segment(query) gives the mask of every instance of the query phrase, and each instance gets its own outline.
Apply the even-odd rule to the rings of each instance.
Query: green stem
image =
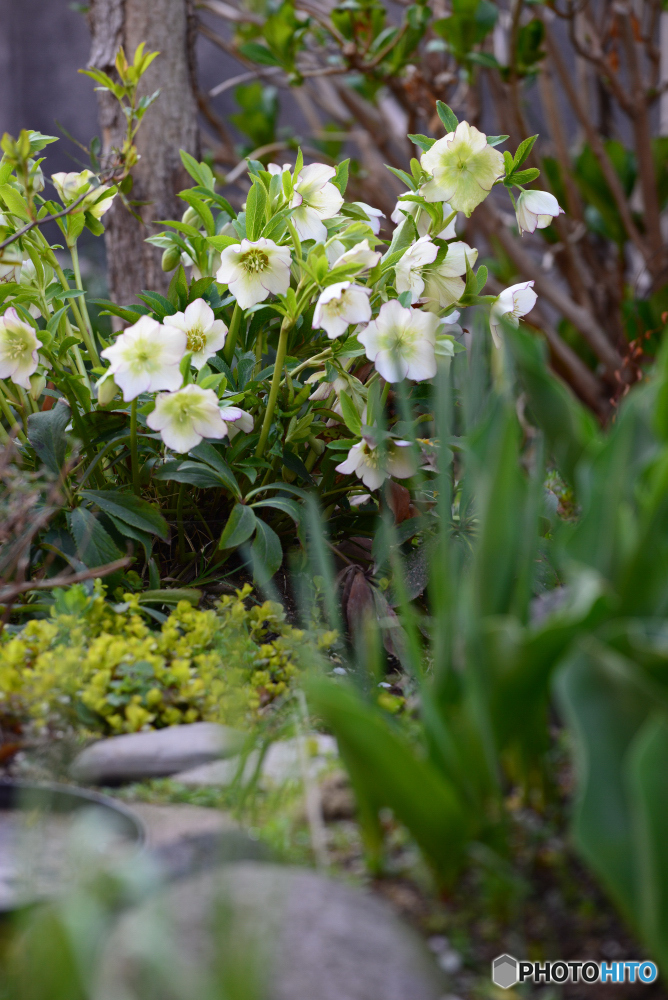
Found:
[[[133,489],[136,495],[140,496],[139,467],[138,445],[137,432],[137,399],[135,398],[131,404],[130,437],[132,477]]]
[[[70,305],[77,324],[77,327],[92,361],[96,367],[100,364],[99,356],[84,321],[83,316],[78,306],[76,299],[70,299]],[[54,269],[64,290],[70,290],[70,286],[62,270],[54,256]]]
[[[27,438],[21,429],[17,419],[10,407],[5,394],[4,384],[0,380],[0,409],[8,421],[11,430],[16,427],[16,435],[19,441],[23,444],[27,444]]]
[[[94,334],[87,307],[86,298],[85,293],[78,301],[90,343],[91,358],[95,366],[100,366],[100,360],[95,342]],[[76,285],[80,291],[84,291],[81,275],[77,246],[75,245],[70,248]]]
[[[258,444],[256,450],[255,457],[260,459],[263,455],[267,442],[281,382],[281,377],[287,349],[288,337],[294,321],[285,318],[283,322],[280,333],[272,380],[264,419]]]
[[[185,562],[186,555],[185,546],[185,537],[183,523],[183,506],[186,483],[181,483],[179,487],[177,502],[177,520],[178,542],[178,558],[181,563]]]
[[[231,367],[243,315],[243,311],[237,302],[235,305],[223,352],[223,356],[227,364]]]
[[[303,370],[309,367],[316,367],[317,363],[323,360],[327,360],[334,356],[330,347],[319,354],[313,356],[300,364],[291,370],[290,374],[293,379],[298,374]]]

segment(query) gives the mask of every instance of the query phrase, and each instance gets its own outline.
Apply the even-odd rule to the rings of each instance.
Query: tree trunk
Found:
[[[92,42],[90,64],[115,78],[114,61],[119,47],[123,46],[130,63],[138,45],[144,41],[148,50],[161,52],[141,81],[140,96],[160,89],[160,96],[147,112],[135,141],[141,158],[132,171],[134,184],[129,198],[142,204],[134,207],[141,220],[135,219],[118,197],[105,219],[110,297],[117,303],[129,304],[143,288],[165,293],[169,281],[161,267],[161,251],[145,242],[146,237],[159,230],[156,220],[179,219],[187,206],[175,195],[190,183],[179,156],[180,148],[198,156],[198,135],[194,53],[195,22],[191,0],[92,0],[89,14]],[[104,156],[122,144],[126,124],[117,101],[107,91],[98,94]]]

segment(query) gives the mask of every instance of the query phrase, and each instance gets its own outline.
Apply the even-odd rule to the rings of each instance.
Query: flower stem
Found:
[[[260,459],[263,455],[267,442],[280,386],[283,366],[287,349],[288,336],[294,322],[286,317],[281,327],[272,380],[264,419],[258,444],[256,450],[255,457]]]
[[[181,483],[179,487],[177,502],[177,512],[178,550],[178,558],[181,563],[185,562],[186,555],[185,546],[185,539],[183,521],[183,506],[186,483]]]
[[[100,360],[95,343],[94,335],[87,307],[85,293],[79,299],[77,304],[80,308],[89,343],[86,344],[91,356],[94,366],[100,366]],[[84,291],[81,276],[78,253],[76,245],[72,245],[70,249],[76,285],[80,291]]]
[[[237,341],[243,315],[243,311],[237,302],[236,302],[224,347],[223,354],[224,359],[229,366],[231,366]]]
[[[137,429],[137,399],[135,398],[131,404],[130,427],[131,464],[132,470],[132,477],[133,489],[136,495],[140,496],[139,467]]]
[[[27,443],[27,439],[10,407],[5,395],[3,383],[0,380],[0,409],[8,421],[11,429],[16,428],[16,435],[19,441],[24,444]]]

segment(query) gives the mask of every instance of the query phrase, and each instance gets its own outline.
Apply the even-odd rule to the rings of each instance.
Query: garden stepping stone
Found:
[[[302,776],[302,768],[299,738],[271,743],[262,763],[261,777],[264,784],[279,785],[290,779],[299,780]],[[238,756],[201,765],[174,775],[173,781],[189,786],[226,786],[233,782],[238,772],[241,762]],[[303,737],[306,762],[310,775],[315,777],[328,768],[333,760],[338,756],[336,740],[332,736],[318,734]],[[248,783],[254,774],[260,758],[258,751],[254,751],[248,756],[243,773],[243,781]]]
[[[164,729],[126,734],[100,740],[84,749],[76,758],[70,770],[71,776],[77,781],[88,784],[109,785],[169,776],[238,753],[245,739],[245,734],[215,723],[200,722],[169,727]]]
[[[215,995],[206,985],[212,965],[225,968],[226,956],[232,974],[256,975],[255,983],[248,984],[248,995],[270,1000],[440,1000],[446,992],[444,979],[420,938],[397,918],[386,903],[369,893],[309,870],[257,862],[241,862],[173,883],[142,906],[124,914],[107,941],[93,1000],[139,1000],[146,995],[148,971],[158,976],[157,990],[178,981],[182,996]]]

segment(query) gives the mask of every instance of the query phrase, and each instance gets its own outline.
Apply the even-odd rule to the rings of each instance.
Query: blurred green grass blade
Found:
[[[450,884],[462,862],[471,817],[467,816],[460,798],[451,783],[428,761],[420,758],[405,738],[393,730],[377,710],[365,704],[351,688],[322,678],[316,678],[310,682],[308,689],[312,707],[336,736],[344,762],[353,764],[358,795],[371,804],[371,808],[388,807],[409,830],[444,884]]]
[[[572,485],[575,481],[575,469],[584,451],[597,437],[598,427],[594,417],[576,398],[570,389],[548,370],[545,346],[542,341],[520,329],[509,328],[504,331],[506,344],[511,352],[520,381],[526,394],[532,417],[544,433],[549,451],[553,454],[561,473]]]

